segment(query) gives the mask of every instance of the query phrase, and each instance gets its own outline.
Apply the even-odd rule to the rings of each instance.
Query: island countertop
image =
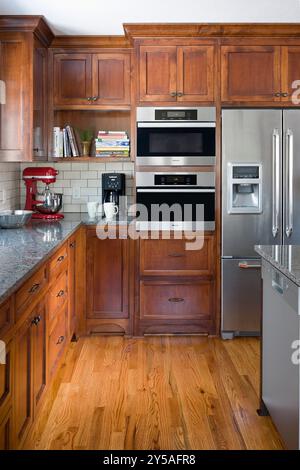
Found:
[[[41,220],[33,220],[23,228],[19,229],[0,229],[0,304],[10,295],[43,263],[47,260],[60,245],[82,225],[89,225],[93,226],[99,223],[105,225],[107,220],[100,217],[96,219],[89,219],[87,214],[83,213],[70,213],[65,215],[64,219],[49,222]],[[122,225],[129,224],[132,219],[130,217],[123,219],[115,219],[111,224]]]
[[[255,248],[256,252],[265,260],[267,261],[297,285],[300,286],[300,245],[256,245]]]

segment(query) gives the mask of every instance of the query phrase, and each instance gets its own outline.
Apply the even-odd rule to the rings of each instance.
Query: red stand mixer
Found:
[[[23,178],[26,188],[26,195],[25,210],[35,211],[31,218],[37,219],[52,220],[56,220],[64,218],[64,214],[58,213],[62,206],[62,194],[55,193],[50,190],[49,186],[51,183],[55,183],[58,171],[51,167],[26,167],[23,172]],[[46,185],[43,192],[38,192],[37,185],[38,182],[42,182]],[[43,200],[37,200],[39,196]]]

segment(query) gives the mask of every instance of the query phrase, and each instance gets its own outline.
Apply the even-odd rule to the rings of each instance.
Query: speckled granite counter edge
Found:
[[[256,245],[255,250],[264,260],[268,262],[279,271],[298,286],[300,287],[300,266],[299,269],[299,277],[293,275],[293,273],[280,263],[279,262],[275,260],[273,256],[269,254],[264,250],[264,246]]]

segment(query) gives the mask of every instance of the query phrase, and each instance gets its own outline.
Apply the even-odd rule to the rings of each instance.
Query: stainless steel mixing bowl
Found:
[[[43,203],[39,203],[35,205],[36,210],[41,213],[44,214],[54,214],[58,212],[59,212],[62,207],[62,194],[56,193],[49,193],[45,199]]]
[[[3,211],[0,211],[0,227],[3,228],[9,229],[10,228],[20,228],[24,226],[30,219],[33,213],[33,211],[23,210],[7,210]]]

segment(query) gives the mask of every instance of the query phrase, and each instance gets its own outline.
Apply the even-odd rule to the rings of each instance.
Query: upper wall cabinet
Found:
[[[273,103],[278,102],[283,103],[292,104],[292,95],[295,90],[292,86],[295,80],[300,80],[300,46],[248,46],[221,46],[221,62],[222,102],[247,102],[251,103],[260,102]]]
[[[54,67],[54,106],[63,108],[110,107],[130,106],[130,52],[120,52],[115,50],[111,52],[87,53],[54,53],[54,57],[53,61]]]
[[[214,46],[210,45],[197,46],[161,46],[141,45],[139,52],[139,102],[210,102],[214,100]]]
[[[0,161],[26,161],[43,160],[47,158],[47,132],[46,128],[47,98],[46,91],[47,47],[53,35],[41,17],[18,17],[17,31],[9,31],[8,21],[5,21],[5,17],[0,17]],[[10,27],[13,30],[15,25]]]
[[[299,89],[300,88],[299,84],[295,84],[293,88],[293,81],[300,81],[300,46],[283,46],[281,54],[282,62],[282,78],[281,76],[282,84],[281,88],[282,96],[282,100],[292,105],[292,96],[296,88]],[[298,92],[297,98],[300,97]]]
[[[274,46],[223,46],[221,49],[221,76],[222,88],[221,93],[222,97],[222,101],[231,101],[229,102],[244,101],[258,102],[267,101],[280,101],[280,92],[281,88],[280,79],[280,47]]]

